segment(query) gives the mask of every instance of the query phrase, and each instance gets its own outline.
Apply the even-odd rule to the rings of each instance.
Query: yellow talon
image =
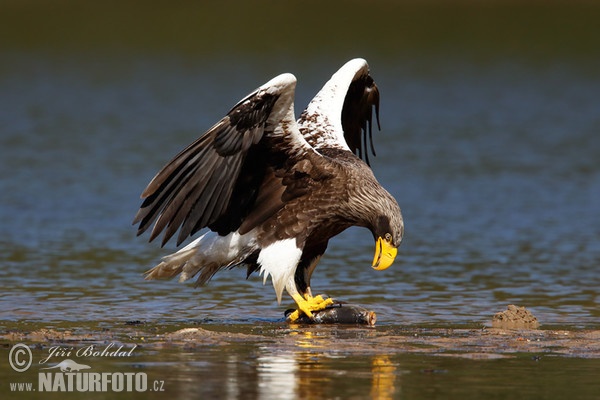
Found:
[[[300,314],[299,310],[295,310],[287,316],[287,320],[290,322],[293,322],[297,320],[300,316]]]
[[[298,305],[298,309],[288,315],[287,319],[292,322],[300,318],[301,313],[303,313],[308,317],[312,319],[313,317],[312,311],[319,311],[324,309],[328,306],[334,304],[334,301],[330,298],[324,299],[320,294],[314,297],[309,294],[305,294],[304,297],[298,294],[292,296],[294,300]]]

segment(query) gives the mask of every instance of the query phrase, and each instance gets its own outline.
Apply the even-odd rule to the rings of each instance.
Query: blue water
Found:
[[[327,3],[222,2],[182,2],[140,6],[137,2],[104,3],[27,1],[3,3],[0,15],[0,332],[0,388],[3,398],[39,398],[38,393],[8,393],[8,382],[37,382],[38,364],[26,373],[15,372],[6,361],[16,341],[31,345],[34,362],[48,356],[49,346],[105,346],[112,341],[139,346],[130,360],[92,358],[76,360],[96,371],[147,372],[149,379],[165,382],[165,392],[145,392],[137,397],[284,398],[404,398],[429,399],[504,398],[597,398],[598,355],[595,340],[600,325],[600,108],[599,7],[591,2],[411,2]],[[375,310],[378,317],[376,329],[340,326],[291,327],[282,322],[284,310],[294,304],[288,297],[278,306],[271,285],[240,269],[219,273],[207,287],[143,280],[142,273],[176,248],[147,242],[148,236],[136,237],[132,223],[144,186],[169,159],[218,120],[242,97],[280,72],[293,72],[297,77],[297,114],[338,67],[357,55],[367,59],[381,92],[381,131],[374,136],[378,156],[371,161],[375,174],[398,200],[403,211],[407,233],[394,265],[386,271],[372,271],[373,238],[366,230],[351,229],[334,239],[312,278],[313,290]],[[509,304],[528,307],[541,323],[541,331],[501,332],[480,329]],[[169,340],[165,334],[189,326],[207,330],[192,340]],[[64,398],[61,392],[45,394],[45,398]]]
[[[368,268],[374,245],[367,230],[351,229],[333,241],[314,278],[314,289],[340,299],[371,305],[382,323],[483,323],[511,302],[531,309],[545,325],[598,325],[600,240],[600,112],[600,77],[596,74],[583,73],[572,65],[549,65],[539,69],[526,64],[500,63],[483,67],[471,64],[431,65],[428,70],[375,58],[370,67],[382,93],[381,118],[383,130],[375,135],[378,157],[372,162],[376,175],[402,205],[407,234],[394,267],[379,273]],[[314,61],[320,65],[289,67],[267,64],[258,59],[233,67],[226,62],[205,68],[202,64],[185,65],[159,56],[128,64],[118,59],[99,65],[76,58],[30,58],[18,54],[4,65],[0,80],[2,91],[0,158],[4,167],[0,180],[0,247],[2,252],[0,319],[77,319],[84,315],[95,318],[207,318],[227,321],[258,316],[279,320],[285,307],[276,305],[270,284],[263,287],[258,276],[245,281],[243,270],[222,272],[208,287],[199,289],[173,282],[143,282],[141,274],[174,248],[172,244],[163,249],[136,236],[130,221],[138,208],[140,191],[164,163],[219,119],[241,97],[279,72],[292,71],[299,78],[297,108],[306,103],[343,60]]]

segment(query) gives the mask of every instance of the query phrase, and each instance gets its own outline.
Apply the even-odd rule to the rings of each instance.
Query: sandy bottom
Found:
[[[310,338],[310,344],[343,354],[386,354],[402,352],[473,358],[503,358],[518,353],[552,354],[573,357],[600,358],[600,330],[532,329],[539,325],[536,318],[524,308],[509,306],[507,310],[493,316],[491,327],[461,328],[395,326],[385,325],[372,327],[353,324],[290,324],[283,322],[262,322],[242,324],[225,324],[189,322],[169,323],[156,323],[136,321],[118,322],[111,326],[88,326],[80,324],[64,324],[60,326],[46,327],[41,324],[16,323],[0,332],[0,340],[10,347],[10,342],[22,342],[70,344],[97,342],[115,342],[155,349],[247,344],[276,346],[282,350],[293,350],[299,346],[299,337]]]

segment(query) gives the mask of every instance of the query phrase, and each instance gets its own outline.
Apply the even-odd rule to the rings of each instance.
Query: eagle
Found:
[[[141,235],[152,226],[149,242],[164,232],[162,246],[177,232],[177,246],[199,231],[207,231],[178,251],[163,258],[159,264],[145,273],[145,279],[168,279],[178,275],[181,282],[197,276],[197,285],[205,284],[220,270],[245,265],[248,278],[254,271],[262,275],[264,285],[270,275],[279,305],[284,290],[292,297],[298,308],[287,317],[292,322],[304,315],[312,319],[315,313],[333,304],[333,299],[323,295],[313,296],[310,284],[311,277],[331,238],[354,225],[371,230],[376,244],[372,268],[383,271],[393,263],[404,234],[404,225],[400,208],[394,197],[379,184],[370,167],[368,149],[375,156],[372,138],[374,109],[379,129],[379,90],[370,74],[369,67],[364,59],[356,58],[345,63],[323,87],[296,120],[294,106],[296,79],[292,73],[283,73],[264,84],[237,103],[224,117],[178,154],[159,171],[141,194],[142,202],[132,224],[139,224],[137,234]]]

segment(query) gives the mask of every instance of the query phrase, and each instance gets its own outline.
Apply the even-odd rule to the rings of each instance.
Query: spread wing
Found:
[[[223,118],[198,139],[173,158],[151,181],[142,194],[143,202],[132,223],[139,223],[138,236],[155,223],[149,240],[155,239],[164,229],[163,245],[179,230],[177,245],[201,229],[207,227],[220,233],[225,234],[238,229],[246,216],[252,212],[256,224],[283,205],[281,197],[286,188],[281,185],[282,180],[274,177],[275,171],[307,150],[312,150],[300,134],[294,118],[293,101],[295,91],[296,79],[292,74],[282,74],[265,84],[241,101]],[[257,198],[263,209],[256,210]]]
[[[336,72],[311,101],[298,120],[300,130],[307,141],[318,151],[325,148],[333,148],[350,151],[362,158],[368,163],[368,146],[374,156],[375,154],[372,137],[373,119],[373,107],[379,128],[379,90],[370,74],[367,62],[363,59],[358,58],[349,61]]]

